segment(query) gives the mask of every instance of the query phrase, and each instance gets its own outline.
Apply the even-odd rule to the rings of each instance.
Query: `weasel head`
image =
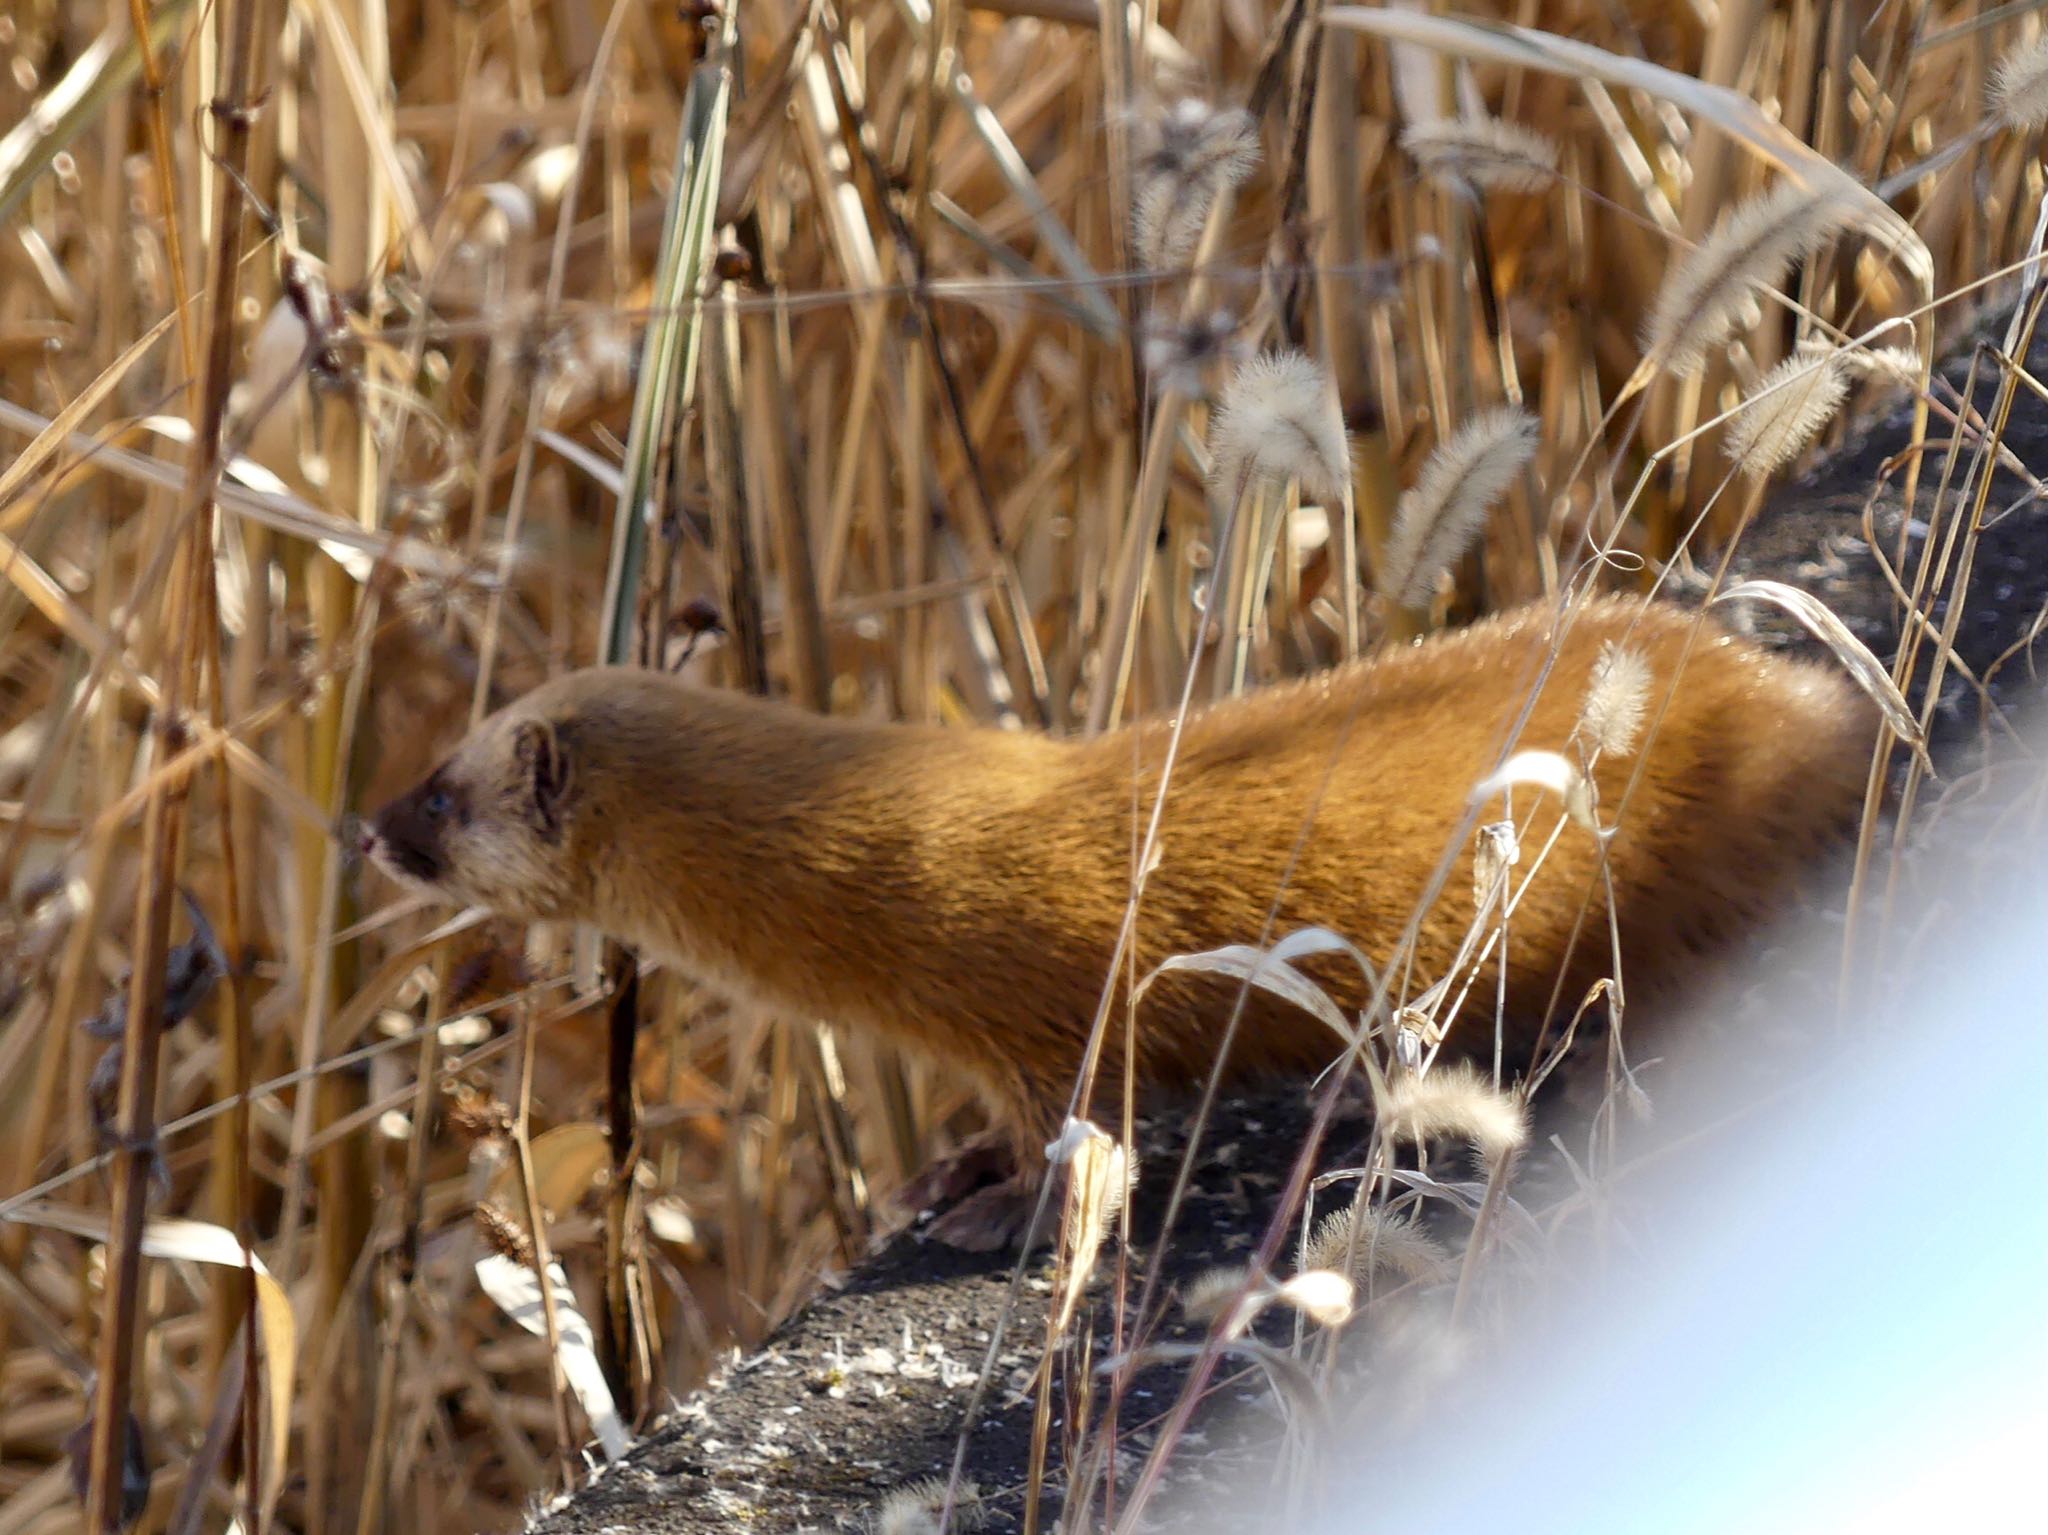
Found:
[[[573,765],[577,721],[545,687],[483,722],[421,783],[377,811],[363,826],[362,851],[403,884],[460,905],[484,907],[505,916],[528,921],[557,919],[573,912],[583,885],[574,856],[581,798]]]

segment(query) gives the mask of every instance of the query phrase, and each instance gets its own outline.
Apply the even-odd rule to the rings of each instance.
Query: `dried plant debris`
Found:
[[[583,1315],[560,1262],[551,1260],[546,1270],[547,1290],[544,1295],[532,1253],[519,1258],[497,1250],[476,1261],[473,1269],[479,1286],[514,1322],[534,1336],[551,1340],[561,1378],[577,1400],[607,1459],[616,1460],[628,1447],[629,1437],[597,1355],[593,1330]]]
[[[227,959],[203,910],[189,891],[179,889],[192,929],[192,937],[172,948],[166,957],[161,1027],[168,1030],[192,1015],[205,1001],[227,968]],[[86,1088],[88,1110],[103,1145],[111,1142],[116,1132],[119,1088],[124,1059],[123,1039],[127,1027],[131,977],[125,975],[110,992],[100,1012],[79,1025],[88,1035],[112,1041],[95,1064]],[[164,1174],[160,1161],[153,1168],[152,1182],[161,1193]]]
[[[123,1530],[136,1524],[148,1505],[152,1472],[145,1450],[142,1423],[132,1411],[127,1413],[122,1448],[121,1496],[118,1517]],[[81,1422],[63,1440],[63,1450],[69,1465],[73,1490],[81,1505],[87,1503],[95,1416],[90,1406]],[[91,1381],[86,1382],[87,1402],[97,1402],[98,1393]]]
[[[1778,581],[1756,578],[1735,583],[1715,597],[1715,603],[1758,601],[1769,603],[1796,618],[1839,662],[1852,679],[1883,710],[1888,727],[1913,749],[1924,752],[1926,741],[1924,730],[1881,661],[1821,599],[1806,591]]]
[[[905,1234],[814,1301],[764,1348],[737,1360],[606,1475],[537,1525],[547,1535],[595,1535],[604,1528],[642,1527],[653,1504],[676,1535],[729,1530],[718,1494],[742,1498],[777,1528],[868,1528],[884,1500],[907,1484],[948,1477],[960,1420],[997,1322],[1009,1306],[1012,1256],[943,1249]],[[1129,1200],[1132,1240],[1143,1253],[1162,1252],[1165,1293],[1184,1293],[1203,1271],[1240,1263],[1269,1222],[1289,1158],[1299,1149],[1314,1107],[1297,1083],[1219,1101],[1213,1132],[1205,1138],[1171,1240],[1159,1243],[1159,1223],[1172,1179],[1141,1180]],[[1009,1320],[964,1469],[993,1528],[1015,1528],[1030,1457],[1040,1343],[1058,1294],[1042,1259]],[[1271,1464],[1276,1432],[1270,1413],[1238,1411],[1249,1393],[1264,1394],[1255,1377],[1205,1403],[1168,1474],[1166,1507],[1200,1504],[1200,1487],[1215,1475],[1254,1477]],[[1138,1369],[1126,1400],[1125,1444],[1170,1400],[1211,1331],[1173,1308],[1156,1333],[1169,1348]],[[1276,1345],[1290,1339],[1295,1321],[1342,1317],[1349,1287],[1323,1273],[1280,1297],[1276,1282],[1252,1331]],[[1176,1168],[1186,1144],[1186,1114],[1141,1121],[1135,1146],[1145,1163]],[[1100,1304],[1078,1314],[1068,1358],[1093,1364],[1112,1356],[1116,1308]],[[1370,1123],[1359,1113],[1337,1119],[1318,1166],[1349,1166],[1363,1156]],[[1230,1356],[1287,1378],[1285,1361],[1264,1352]],[[1053,1529],[1064,1488],[1049,1485],[1039,1527]]]
[[[1593,784],[1577,763],[1557,752],[1529,748],[1511,755],[1499,769],[1471,789],[1470,802],[1480,806],[1509,790],[1520,787],[1545,790],[1561,799],[1568,817],[1595,836],[1603,834],[1595,814]]]
[[[226,973],[227,962],[206,914],[191,893],[181,887],[179,893],[192,928],[192,938],[171,948],[166,958],[163,1007],[161,1027],[170,1028],[188,1018],[206,999],[216,982]],[[131,978],[125,975],[110,991],[101,1011],[80,1025],[93,1037],[118,1040],[126,1031]]]

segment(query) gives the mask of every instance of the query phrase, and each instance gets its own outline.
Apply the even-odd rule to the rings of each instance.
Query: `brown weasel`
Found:
[[[381,866],[414,885],[521,920],[582,920],[776,1012],[866,1028],[974,1076],[1027,1168],[1062,1122],[1132,887],[1132,854],[1161,770],[1172,722],[1156,719],[1087,742],[1010,732],[847,721],[627,668],[561,676],[484,721],[423,784],[377,812],[363,843]],[[1204,709],[1187,722],[1137,930],[1137,973],[1166,958],[1321,925],[1388,961],[1540,674],[1558,619],[1546,608],[1523,610],[1375,658]],[[1875,725],[1874,709],[1839,674],[1777,657],[1674,605],[1600,598],[1573,616],[1517,744],[1570,754],[1590,674],[1609,641],[1634,649],[1649,663],[1649,715],[1671,702],[1640,754],[1597,760],[1593,773],[1618,909],[1624,980],[1632,1003],[1670,984],[1697,958],[1784,902],[1800,874],[1855,824]],[[1511,916],[1505,990],[1510,1064],[1522,1063],[1556,995],[1568,1009],[1613,965],[1595,835],[1568,823]],[[1140,1081],[1168,1087],[1198,1082],[1211,1067],[1238,987],[1179,975],[1142,998],[1135,1033]],[[1343,1050],[1326,1025],[1279,1003],[1259,1003],[1239,1028],[1234,1070],[1316,1070]],[[1471,836],[1423,917],[1399,1001],[1447,974],[1474,919]],[[1446,1045],[1454,1053],[1491,1054],[1496,977],[1489,967]],[[1557,801],[1521,789],[1525,873],[1557,818]],[[1344,1005],[1364,1002],[1356,965],[1312,968]],[[1122,1015],[1108,1029],[1103,1082],[1120,1080]]]

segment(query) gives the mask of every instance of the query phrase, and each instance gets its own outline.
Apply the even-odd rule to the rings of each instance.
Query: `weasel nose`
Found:
[[[377,843],[377,834],[373,827],[366,823],[358,831],[358,851],[367,858],[374,853]]]

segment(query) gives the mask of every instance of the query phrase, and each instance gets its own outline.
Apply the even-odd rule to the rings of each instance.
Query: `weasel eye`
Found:
[[[452,798],[446,790],[436,789],[427,796],[423,803],[423,810],[428,818],[438,821],[446,818],[454,808]]]

